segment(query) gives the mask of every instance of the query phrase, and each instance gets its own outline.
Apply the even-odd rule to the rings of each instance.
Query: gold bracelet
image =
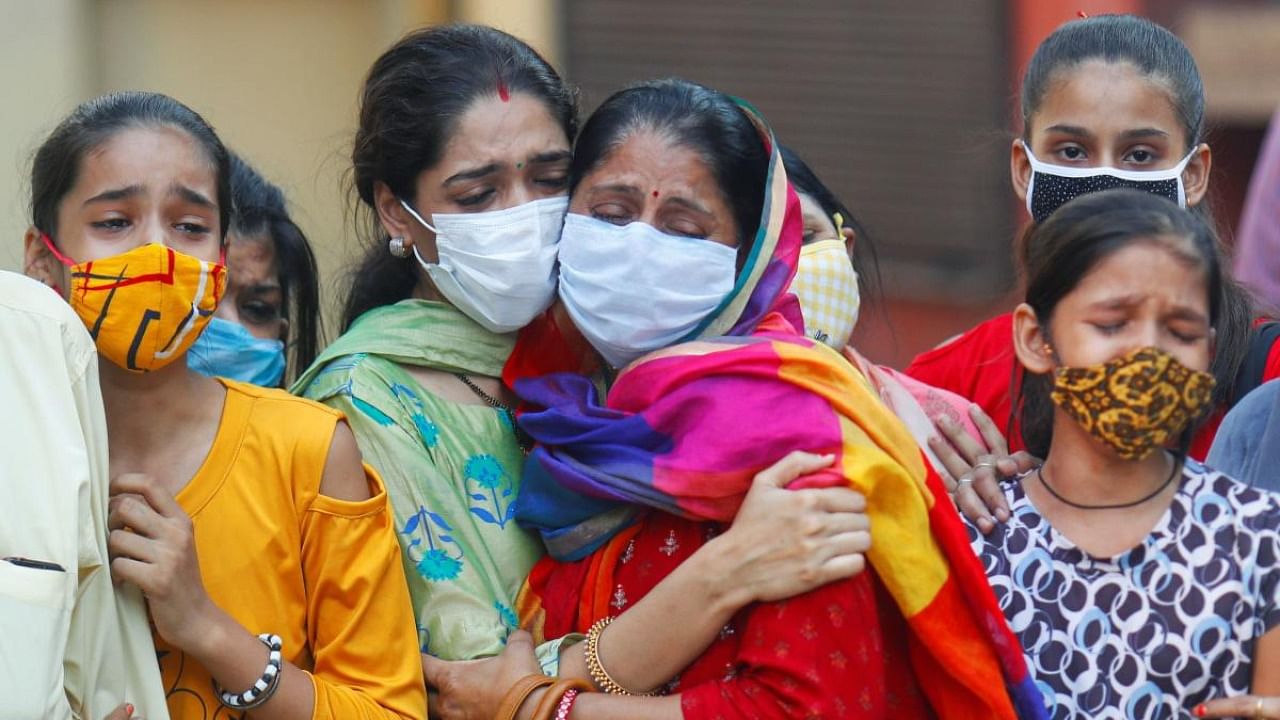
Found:
[[[627,696],[651,696],[656,693],[632,693],[616,682],[608,673],[602,665],[599,655],[599,640],[605,628],[613,621],[613,617],[605,617],[595,623],[588,631],[585,642],[585,659],[588,671],[592,679],[598,687],[606,693]]]

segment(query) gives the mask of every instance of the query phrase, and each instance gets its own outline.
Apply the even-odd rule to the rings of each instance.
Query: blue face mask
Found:
[[[244,326],[215,316],[187,352],[188,367],[204,375],[223,377],[264,387],[279,387],[286,367],[283,341],[256,338]]]

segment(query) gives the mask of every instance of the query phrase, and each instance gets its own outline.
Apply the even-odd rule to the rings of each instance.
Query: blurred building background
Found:
[[[206,115],[226,142],[286,190],[297,219],[316,245],[328,309],[338,304],[345,269],[355,256],[344,185],[360,81],[376,55],[410,28],[455,20],[491,23],[531,42],[581,88],[584,115],[620,85],[656,76],[681,75],[749,99],[770,118],[780,138],[800,153],[860,217],[878,251],[884,298],[864,312],[857,341],[871,357],[894,365],[1011,304],[1016,283],[1010,256],[1011,238],[1025,218],[1008,185],[1008,145],[1018,130],[1014,107],[1021,71],[1040,40],[1077,13],[1136,12],[1165,24],[1186,40],[1200,64],[1208,91],[1216,210],[1227,229],[1235,222],[1267,119],[1280,102],[1280,3],[1263,1],[1155,0],[590,0],[0,0],[0,238],[0,268],[20,270],[30,157],[44,136],[75,104],[108,90],[145,89],[169,93]]]

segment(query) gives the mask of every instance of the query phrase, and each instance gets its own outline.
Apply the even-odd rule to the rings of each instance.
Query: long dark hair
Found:
[[[135,128],[173,127],[183,131],[195,141],[215,172],[221,235],[226,236],[232,204],[230,189],[230,163],[227,150],[210,125],[196,112],[171,97],[158,93],[130,91],[107,94],[81,104],[62,120],[41,145],[34,156],[31,180],[30,212],[32,225],[56,240],[58,205],[76,183],[85,156],[103,145],[120,132]]]
[[[289,369],[283,382],[286,386],[315,360],[321,341],[321,310],[319,298],[319,275],[313,251],[307,237],[289,215],[283,190],[270,182],[239,156],[231,153],[231,189],[233,204],[230,230],[241,237],[265,234],[273,243],[278,280],[282,290],[282,315],[289,321],[289,337],[288,341]]]
[[[745,257],[755,237],[763,209],[770,154],[759,131],[746,114],[730,97],[716,90],[680,78],[667,78],[633,85],[614,94],[604,101],[585,124],[575,146],[569,181],[571,195],[583,178],[602,162],[636,130],[658,131],[676,143],[698,153],[710,169],[733,212],[738,227],[740,257]]]
[[[822,209],[827,218],[839,213],[845,225],[855,232],[855,241],[851,258],[858,273],[858,281],[862,288],[864,296],[879,298],[881,284],[879,272],[878,255],[869,233],[864,226],[853,213],[820,179],[816,174],[793,149],[785,145],[780,145],[779,150],[789,180],[797,192],[812,197]]]
[[[417,176],[438,162],[460,118],[479,96],[524,92],[543,102],[572,142],[577,128],[576,93],[566,85],[549,63],[523,41],[494,28],[477,25],[451,25],[414,31],[392,46],[372,65],[361,92],[359,122],[352,153],[353,187],[369,218],[359,224],[366,237],[366,254],[354,273],[344,307],[342,326],[345,331],[363,312],[408,298],[417,280],[415,260],[395,257],[388,253],[386,234],[380,229],[374,209],[374,186],[382,181],[400,198],[415,197]]]
[[[1027,280],[1025,301],[1033,310],[1047,337],[1051,337],[1052,317],[1057,306],[1099,263],[1123,248],[1139,242],[1157,242],[1203,269],[1207,283],[1211,327],[1218,328],[1223,318],[1222,295],[1223,275],[1216,234],[1200,216],[1183,210],[1164,198],[1133,189],[1116,189],[1083,195],[1062,206],[1031,234],[1025,253],[1024,270]],[[1053,411],[1050,376],[1023,372],[1014,400],[1025,446],[1036,457],[1046,457],[1052,440]],[[1191,441],[1193,428],[1189,428],[1181,439],[1181,451],[1184,456]]]
[[[1173,33],[1152,21],[1132,15],[1098,15],[1063,24],[1037,48],[1024,75],[1021,92],[1021,111],[1025,140],[1030,131],[1031,121],[1059,73],[1091,60],[1130,63],[1165,90],[1187,137],[1183,153],[1189,152],[1206,139],[1205,93],[1197,64],[1186,45]],[[1228,405],[1249,348],[1256,304],[1246,289],[1228,275],[1222,278],[1220,305],[1223,314],[1217,330],[1217,350],[1213,358],[1212,371],[1218,381],[1214,394],[1215,404]],[[1218,229],[1210,196],[1206,196],[1202,201],[1191,208],[1210,228]],[[1227,258],[1226,248],[1219,245],[1219,255]]]

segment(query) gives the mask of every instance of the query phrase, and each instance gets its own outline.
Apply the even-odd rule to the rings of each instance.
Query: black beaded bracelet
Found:
[[[251,688],[240,694],[232,694],[219,687],[216,681],[213,681],[213,687],[223,705],[229,708],[240,710],[248,710],[261,706],[271,698],[278,688],[282,673],[282,640],[279,636],[271,634],[262,634],[257,637],[269,650],[268,663],[263,674]]]

